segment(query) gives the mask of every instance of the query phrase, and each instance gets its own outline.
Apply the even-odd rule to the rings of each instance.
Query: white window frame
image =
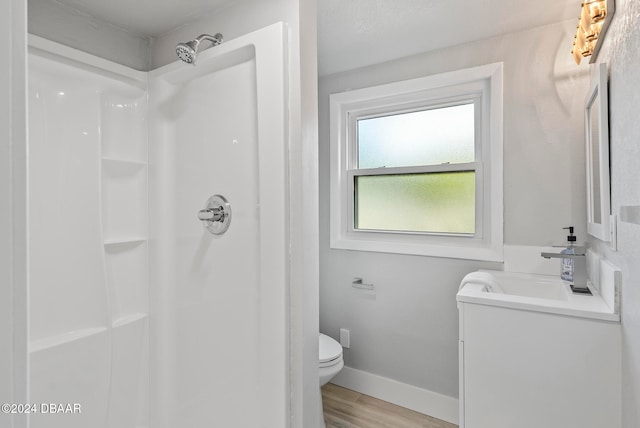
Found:
[[[503,261],[503,147],[502,62],[482,66],[330,95],[330,248],[491,261]],[[476,225],[474,234],[455,234],[389,231],[354,229],[354,177],[360,175],[374,175],[378,174],[465,171],[476,172]],[[406,167],[357,169],[356,123],[359,119],[470,103],[474,103],[476,134],[475,161],[470,163]],[[394,207],[386,207],[391,216]]]

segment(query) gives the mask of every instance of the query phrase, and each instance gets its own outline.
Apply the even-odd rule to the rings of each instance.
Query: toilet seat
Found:
[[[342,356],[339,356],[332,360],[325,362],[321,362],[319,363],[319,367],[322,368],[330,367],[337,364],[341,361],[342,361]]]
[[[332,338],[328,336],[321,333],[319,336],[319,367],[329,367],[338,364],[342,359],[342,348],[340,344]]]

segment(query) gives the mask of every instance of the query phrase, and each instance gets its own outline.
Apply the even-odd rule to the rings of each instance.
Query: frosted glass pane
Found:
[[[433,165],[445,163],[466,163],[475,161],[474,138],[474,104],[461,105],[394,115],[357,120],[358,142],[358,168],[398,167],[424,165]]]
[[[356,208],[355,229],[446,233],[462,233],[471,234],[475,233],[475,172],[464,172],[363,176],[355,176],[355,204]]]

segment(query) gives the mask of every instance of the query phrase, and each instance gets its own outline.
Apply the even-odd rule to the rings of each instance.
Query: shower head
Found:
[[[195,61],[198,43],[194,40],[189,42],[183,43],[179,43],[176,47],[176,53],[180,60],[184,61],[183,62],[191,64]]]
[[[212,42],[212,46],[217,46],[223,42],[223,38],[222,34],[218,33],[213,36],[207,34],[203,34],[199,36],[194,40],[185,43],[181,43],[177,44],[176,49],[176,54],[178,55],[179,59],[186,63],[191,64],[195,63],[197,55],[199,45],[203,40],[207,40]]]

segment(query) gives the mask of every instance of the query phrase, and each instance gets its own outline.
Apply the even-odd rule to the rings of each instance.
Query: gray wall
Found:
[[[609,91],[611,190],[612,214],[619,215],[622,206],[633,206],[640,211],[640,120],[638,120],[640,108],[640,32],[640,3],[636,0],[617,0],[615,14],[597,61],[609,63]],[[591,237],[590,244],[603,256],[622,269],[622,293],[621,297],[622,329],[623,428],[634,428],[640,426],[640,333],[640,224],[618,221],[618,252],[611,251],[610,246]]]
[[[341,327],[350,329],[352,336],[351,349],[345,351],[345,365],[454,397],[458,397],[458,314],[454,297],[464,274],[481,268],[500,269],[502,265],[470,261],[329,249],[329,94],[333,93],[500,61],[504,62],[504,229],[506,244],[543,246],[564,243],[564,226],[574,225],[581,242],[585,239],[585,202],[583,106],[588,84],[588,66],[576,67],[569,53],[576,23],[572,20],[441,50],[357,70],[321,78],[319,87],[320,111],[320,237],[320,329],[337,339]],[[353,277],[362,277],[366,283],[374,283],[377,293],[375,298],[351,288]]]
[[[28,29],[30,33],[121,64],[143,71],[149,70],[150,63],[149,48],[151,38],[143,35],[133,33],[91,16],[77,11],[60,3],[49,0],[28,0]]]
[[[13,402],[12,386],[13,382],[13,336],[12,332],[13,322],[13,289],[12,266],[13,251],[12,244],[12,206],[11,202],[13,184],[11,163],[12,159],[12,132],[13,124],[11,112],[14,107],[12,103],[12,75],[14,66],[12,38],[13,27],[12,22],[12,10],[13,2],[2,2],[0,6],[0,47],[4,52],[8,52],[0,62],[0,129],[0,201],[0,259],[0,307],[0,341],[3,345],[0,349],[0,399],[2,403]],[[11,415],[0,414],[0,425],[11,427]]]
[[[0,3],[0,47],[4,54],[0,60],[0,345],[0,403],[27,403],[27,307],[26,303],[27,287],[27,239],[26,216],[27,205],[26,196],[27,171],[26,106],[26,5],[24,0],[7,0]],[[26,416],[0,413],[0,427],[26,428]]]
[[[225,40],[229,40],[279,21],[287,22],[295,26],[298,19],[296,1],[286,0],[238,0],[230,6],[224,7],[193,22],[179,27],[158,37],[153,40],[151,50],[151,69],[176,61],[175,47],[177,43],[193,39],[202,33],[214,34],[219,32],[223,34]]]

